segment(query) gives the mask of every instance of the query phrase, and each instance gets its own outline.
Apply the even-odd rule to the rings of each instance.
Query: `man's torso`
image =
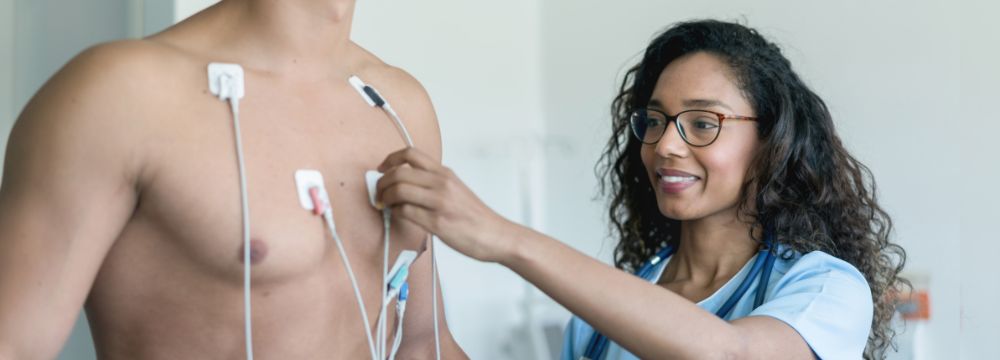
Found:
[[[146,95],[155,106],[135,109],[135,117],[147,131],[137,135],[142,145],[137,207],[102,265],[86,305],[100,357],[113,358],[243,358],[243,249],[240,194],[233,120],[227,105],[209,93],[206,69],[209,59],[164,49],[165,58],[150,69],[157,83]],[[322,171],[330,195],[335,221],[366,303],[367,315],[373,323],[377,317],[382,265],[382,218],[369,204],[363,173],[376,167],[386,155],[405,146],[395,126],[382,112],[367,105],[345,79],[319,79],[314,83],[293,82],[248,67],[246,71],[246,94],[239,107],[246,171],[252,247],[252,315],[255,353],[262,358],[359,358],[368,353],[361,317],[342,261],[323,221],[299,205],[294,174],[299,168]],[[424,236],[418,229],[394,222],[390,261],[404,248],[414,248]],[[371,61],[358,75],[376,85],[387,66]]]

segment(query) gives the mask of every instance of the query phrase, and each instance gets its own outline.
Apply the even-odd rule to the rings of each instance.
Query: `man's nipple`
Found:
[[[257,265],[264,261],[267,255],[268,251],[267,245],[264,241],[255,239],[251,239],[250,244],[250,265]],[[244,251],[244,246],[241,244],[238,255],[238,259],[240,263],[244,263],[245,256]]]

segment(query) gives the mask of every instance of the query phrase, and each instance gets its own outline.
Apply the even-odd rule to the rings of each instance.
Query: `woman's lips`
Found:
[[[663,192],[670,194],[677,194],[692,186],[700,180],[700,178],[689,173],[673,169],[657,169],[658,181],[658,185]]]

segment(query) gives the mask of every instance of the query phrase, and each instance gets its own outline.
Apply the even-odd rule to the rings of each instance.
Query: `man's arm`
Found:
[[[144,110],[135,101],[142,92],[141,79],[130,74],[141,74],[138,61],[133,61],[134,45],[112,44],[88,50],[69,63],[40,90],[24,110],[13,128],[7,151],[3,182],[0,188],[0,359],[51,359],[57,356],[71,329],[105,256],[131,215],[138,198],[135,184],[139,174],[140,154],[136,146],[141,135],[133,118]]]

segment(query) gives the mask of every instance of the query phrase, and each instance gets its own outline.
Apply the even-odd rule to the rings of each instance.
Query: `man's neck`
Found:
[[[243,65],[276,74],[297,73],[317,73],[321,76],[330,72],[331,61],[346,62],[352,48],[350,37],[355,1],[351,0],[225,0],[205,12],[205,17],[213,19],[211,28],[218,29],[224,47],[250,62]]]

